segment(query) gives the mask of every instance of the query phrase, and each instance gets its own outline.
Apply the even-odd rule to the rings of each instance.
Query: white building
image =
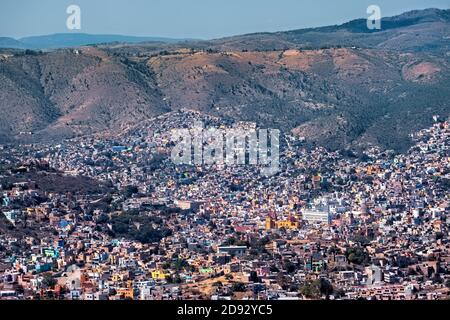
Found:
[[[329,212],[328,211],[324,211],[311,209],[308,209],[304,211],[302,216],[304,221],[306,221],[311,224],[318,223],[330,224],[331,221]]]

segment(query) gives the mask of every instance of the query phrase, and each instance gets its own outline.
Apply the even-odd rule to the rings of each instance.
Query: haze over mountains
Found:
[[[139,39],[103,40],[117,43],[40,52],[18,50],[20,46],[12,39],[0,39],[0,46],[15,48],[0,50],[0,142],[59,140],[85,134],[118,132],[137,125],[142,121],[166,112],[181,109],[193,109],[226,118],[254,121],[265,127],[276,127],[306,137],[308,141],[319,143],[331,148],[358,148],[376,145],[401,151],[408,147],[409,134],[431,123],[433,115],[450,116],[450,10],[430,9],[410,12],[396,17],[383,19],[381,31],[369,31],[363,18],[338,26],[273,33],[260,33],[207,41],[161,42],[129,43]],[[52,37],[24,41],[37,47],[37,43],[46,43],[45,48],[68,47],[67,38],[60,41]]]
[[[417,51],[432,50],[439,50],[448,51],[450,44],[449,32],[450,10],[428,9],[407,12],[399,16],[382,18],[382,30],[367,29],[367,19],[354,20],[338,26],[330,26],[318,28],[296,30],[274,33],[265,33],[246,35],[219,40],[224,48],[229,47],[235,49],[256,49],[271,46],[275,49],[281,49],[292,46],[297,46],[301,48],[317,48],[329,46],[357,46],[365,48],[370,48],[394,50],[413,50]]]
[[[51,49],[75,47],[89,45],[112,43],[118,42],[121,43],[132,43],[155,42],[171,43],[185,41],[188,39],[176,39],[160,37],[142,37],[118,35],[98,35],[79,33],[64,33],[62,34],[57,34],[41,36],[34,36],[21,38],[16,40],[16,39],[5,37],[0,37],[0,48],[29,49]]]

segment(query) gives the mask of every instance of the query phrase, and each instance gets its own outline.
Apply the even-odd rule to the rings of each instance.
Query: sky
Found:
[[[353,19],[367,17],[367,7],[374,4],[380,6],[382,16],[393,16],[414,9],[435,8],[450,9],[450,0],[34,0],[0,0],[0,36],[18,38],[26,36],[73,32],[67,29],[66,21],[69,16],[66,12],[68,5],[78,5],[81,10],[81,30],[75,32],[98,34],[115,34],[139,36],[156,36],[178,38],[210,39],[255,32],[271,32],[344,23]]]

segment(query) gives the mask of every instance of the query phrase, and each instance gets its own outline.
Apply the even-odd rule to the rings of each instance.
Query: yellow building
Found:
[[[128,274],[124,273],[117,273],[113,274],[111,278],[112,278],[112,281],[116,282],[127,281],[128,279]]]
[[[151,272],[152,279],[161,280],[165,280],[169,275],[165,273],[161,270],[155,270]]]
[[[293,229],[298,229],[300,225],[298,219],[290,214],[289,215],[287,220],[279,220],[275,217],[273,217],[269,215],[266,219],[266,221],[265,226],[266,230],[279,229],[283,228],[292,230]]]
[[[277,220],[276,225],[278,229],[282,228],[289,229],[297,229],[299,226],[299,222],[295,220],[296,221],[289,219],[288,220],[278,221]]]
[[[273,219],[269,216],[267,218],[266,216],[265,228],[266,230],[270,230],[275,229],[275,220]]]

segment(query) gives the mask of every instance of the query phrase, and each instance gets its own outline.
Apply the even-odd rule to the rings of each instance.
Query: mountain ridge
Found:
[[[163,37],[125,36],[127,35],[105,34],[68,33],[57,33],[55,34],[45,35],[24,37],[17,39],[5,37],[0,39],[0,48],[23,49],[45,50],[46,49],[58,49],[83,46],[90,45],[94,45],[110,43],[138,43],[151,42],[172,43],[188,41],[193,39],[179,39]]]
[[[223,118],[256,122],[264,127],[277,128],[306,138],[309,142],[323,145],[333,149],[377,146],[402,151],[408,147],[410,134],[430,124],[434,115],[448,117],[450,96],[450,58],[448,42],[441,35],[449,35],[450,23],[439,21],[442,12],[425,11],[423,20],[418,12],[391,19],[401,21],[413,17],[418,23],[363,36],[346,31],[332,31],[320,33],[253,35],[209,41],[195,41],[179,43],[145,43],[89,46],[45,52],[27,51],[0,51],[0,112],[0,142],[22,142],[57,141],[82,135],[109,133],[119,133],[141,121],[172,111],[183,109],[191,109]],[[335,45],[334,37],[342,32],[349,41]],[[312,45],[304,41],[307,37],[315,39]],[[430,16],[437,16],[430,24]],[[355,39],[362,43],[355,46]]]
[[[135,43],[154,42],[173,43],[189,41],[203,41],[197,39],[160,37],[148,36],[134,36],[111,34],[64,33],[57,33],[47,35],[29,36],[16,39],[11,37],[0,37],[0,48],[23,49],[51,49],[66,48],[89,45],[105,44],[118,42],[131,44]],[[309,28],[304,28],[291,30],[271,32],[258,32],[209,40],[205,41],[221,41],[238,37],[243,37],[261,35],[269,35],[294,34],[312,32],[329,32],[333,30],[346,30],[354,32],[369,33],[377,33],[392,29],[413,25],[420,23],[445,22],[450,22],[450,9],[429,8],[429,9],[409,11],[392,17],[383,17],[381,20],[383,26],[381,30],[374,29],[370,30],[366,27],[367,19],[356,19],[340,24]]]

